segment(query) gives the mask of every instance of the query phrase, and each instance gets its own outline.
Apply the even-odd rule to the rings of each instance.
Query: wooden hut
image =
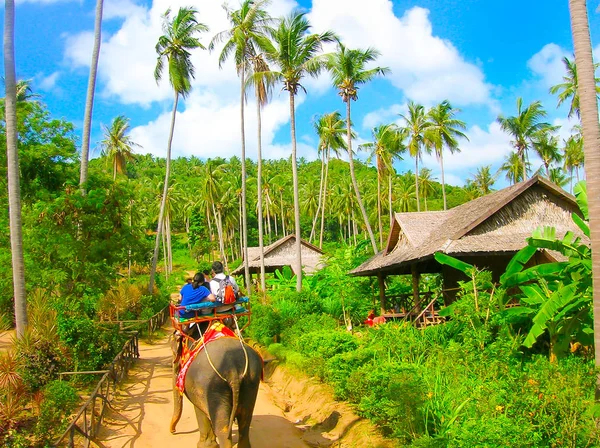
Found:
[[[263,248],[264,254],[265,272],[270,273],[289,265],[295,273],[296,261],[296,239],[295,235],[289,235]],[[321,258],[324,251],[304,240],[301,240],[301,254],[303,271],[307,274],[312,274],[322,266]],[[251,274],[256,273],[260,274],[260,249],[257,247],[248,247],[249,270]],[[235,275],[243,274],[244,268],[243,264],[231,273]]]
[[[543,226],[555,226],[557,236],[562,237],[568,230],[587,240],[570,216],[574,213],[581,215],[574,197],[546,179],[536,176],[528,180],[471,201],[447,211],[396,213],[390,234],[385,249],[352,271],[351,276],[377,276],[379,280],[381,312],[386,313],[385,277],[389,275],[413,274],[413,290],[412,305],[420,303],[418,283],[420,273],[442,273],[445,291],[452,291],[457,285],[457,281],[464,279],[461,273],[449,267],[440,265],[434,258],[435,252],[442,252],[481,268],[491,270],[494,281],[498,281],[513,255],[527,245],[526,240],[536,228]],[[539,251],[531,262],[537,264],[557,260],[561,255],[545,251]],[[452,300],[453,294],[448,294],[444,300]]]

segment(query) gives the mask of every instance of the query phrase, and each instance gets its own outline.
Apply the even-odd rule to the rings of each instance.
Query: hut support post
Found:
[[[385,278],[382,273],[378,273],[377,278],[378,278],[379,288],[380,309],[380,313],[381,315],[385,314],[386,310],[386,306],[385,285]]]
[[[420,312],[420,306],[418,306],[419,302],[419,285],[420,275],[415,264],[414,263],[411,267],[412,279],[413,295],[413,299],[414,305],[417,309],[414,311]]]

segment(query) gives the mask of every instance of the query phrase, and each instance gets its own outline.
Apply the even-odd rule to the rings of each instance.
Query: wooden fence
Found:
[[[95,373],[104,373],[90,397],[82,406],[67,429],[55,443],[54,446],[83,447],[87,448],[96,437],[100,429],[106,407],[112,401],[118,384],[124,379],[133,363],[139,356],[139,331],[133,331],[129,339],[105,372],[99,371]],[[146,321],[136,321],[137,324],[142,326],[144,332],[147,328],[148,334],[155,331],[163,325],[169,317],[169,311],[167,307]],[[63,374],[75,374],[84,372],[65,372]]]

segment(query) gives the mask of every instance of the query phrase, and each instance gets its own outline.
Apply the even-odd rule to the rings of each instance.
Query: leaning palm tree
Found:
[[[100,143],[103,154],[110,160],[112,160],[113,172],[113,180],[116,180],[117,173],[124,173],[127,161],[134,161],[133,148],[141,146],[134,142],[128,134],[129,128],[129,119],[122,115],[113,119],[110,127],[104,125],[104,138]]]
[[[251,284],[250,279],[247,240],[247,214],[246,205],[247,199],[246,174],[245,135],[244,106],[245,102],[246,75],[251,59],[259,53],[265,39],[265,34],[269,32],[269,25],[272,20],[263,8],[268,4],[270,0],[243,0],[239,10],[232,10],[224,5],[232,28],[221,32],[214,36],[209,45],[211,52],[217,43],[226,42],[219,56],[219,68],[233,54],[241,85],[240,93],[241,147],[242,195],[241,199],[242,207],[242,230],[244,270],[246,288],[250,293]]]
[[[261,75],[283,81],[283,89],[289,91],[290,107],[290,122],[292,149],[291,159],[292,163],[295,232],[296,240],[296,258],[297,290],[301,291],[302,281],[301,240],[298,178],[295,119],[295,97],[300,89],[305,90],[301,83],[302,78],[306,75],[316,77],[323,70],[323,64],[319,55],[323,43],[334,41],[334,33],[328,31],[320,34],[309,34],[310,25],[304,13],[295,12],[288,17],[282,20],[272,36],[273,42],[265,46],[265,57],[278,67]]]
[[[321,157],[321,177],[319,193],[319,203],[317,212],[314,217],[309,241],[312,240],[318,218],[319,210],[321,214],[321,219],[320,240],[319,247],[322,247],[327,192],[327,188],[329,165],[330,156],[332,150],[339,158],[340,150],[345,149],[345,143],[343,137],[345,130],[345,123],[338,111],[317,117],[314,123],[314,128],[319,138],[318,151]]]
[[[190,50],[197,48],[205,49],[196,36],[196,34],[208,31],[208,27],[198,21],[196,17],[197,11],[191,7],[180,8],[176,16],[170,19],[170,9],[163,15],[163,35],[159,37],[156,49],[158,56],[154,74],[157,84],[162,78],[163,71],[166,62],[169,77],[169,81],[174,91],[174,102],[169,137],[167,146],[165,179],[162,199],[159,213],[156,239],[150,275],[149,290],[152,294],[160,244],[160,239],[163,226],[163,219],[168,192],[171,161],[171,147],[173,136],[178,102],[180,95],[184,100],[191,91],[191,81],[194,77],[194,68],[191,62]]]
[[[370,152],[370,159],[374,158],[376,162],[377,174],[377,199],[378,221],[380,237],[380,246],[383,246],[383,236],[381,194],[381,184],[384,176],[387,174],[388,180],[388,192],[390,223],[391,230],[393,208],[392,203],[392,175],[394,174],[393,161],[396,159],[401,159],[400,155],[405,149],[403,142],[404,135],[400,129],[396,124],[379,125],[372,130],[373,141],[361,145],[362,148]]]
[[[577,68],[575,63],[566,57],[562,59],[567,74],[563,78],[563,82],[550,88],[550,93],[558,95],[558,102],[557,107],[559,107],[566,101],[570,100],[570,103],[568,117],[570,118],[575,114],[579,119],[580,115],[580,103],[579,96],[577,92],[578,79],[577,72]],[[600,93],[600,86],[596,85],[596,94]],[[596,84],[600,83],[600,78],[595,78],[595,82]],[[595,70],[600,66],[600,64],[594,64]]]
[[[24,336],[28,323],[24,268],[24,259],[22,241],[21,207],[19,170],[16,108],[17,100],[14,49],[15,8],[13,0],[5,1],[4,42],[3,48],[4,54],[5,84],[5,118],[7,158],[8,191],[9,211],[9,221],[13,279],[14,306],[17,338]]]
[[[337,52],[327,56],[327,67],[332,76],[332,81],[342,99],[346,104],[346,125],[347,147],[352,183],[355,191],[357,202],[363,218],[365,226],[369,235],[374,253],[378,252],[376,241],[361,197],[354,168],[352,145],[351,114],[351,101],[358,100],[358,90],[360,85],[365,84],[378,76],[383,76],[391,71],[386,67],[377,67],[366,70],[366,65],[376,59],[380,54],[377,50],[370,48],[365,50],[355,49],[348,49],[339,41]]]
[[[85,192],[84,185],[87,180],[88,174],[89,150],[89,144],[93,105],[96,81],[96,77],[101,43],[101,29],[103,10],[103,0],[97,0],[96,5],[94,35],[94,43],[92,53],[92,60],[90,66],[90,73],[88,83],[86,102],[84,114],[81,155],[80,180],[80,186],[83,192]]]
[[[449,102],[446,100],[436,106],[432,107],[428,113],[429,118],[432,123],[431,130],[432,137],[436,155],[440,163],[441,171],[441,179],[444,211],[447,209],[443,157],[443,150],[446,146],[451,153],[460,152],[457,138],[462,138],[468,140],[466,135],[461,131],[466,129],[466,123],[455,118],[456,113],[460,110],[452,108]]]
[[[580,97],[580,107],[586,165],[586,171],[591,243],[592,247],[593,282],[595,286],[593,296],[595,362],[596,366],[600,366],[600,287],[600,232],[600,202],[598,196],[600,189],[600,154],[598,150],[600,143],[600,131],[595,77],[586,4],[586,0],[569,0],[571,23],[575,52],[575,59],[578,69],[578,90]],[[599,395],[597,378],[596,396]]]
[[[407,141],[406,145],[410,156],[415,158],[415,191],[417,206],[417,211],[420,212],[419,184],[418,180],[419,168],[419,161],[422,157],[423,151],[430,153],[434,146],[433,124],[425,113],[424,106],[410,101],[408,105],[408,115],[399,114],[404,121],[404,128],[406,135]]]
[[[527,180],[527,170],[529,166],[527,151],[532,147],[535,134],[542,129],[550,126],[550,124],[540,121],[547,115],[540,101],[535,101],[523,109],[522,97],[517,99],[517,115],[508,117],[498,116],[497,121],[505,132],[511,135],[514,139],[512,143],[521,159],[521,166],[523,171],[521,178]]]

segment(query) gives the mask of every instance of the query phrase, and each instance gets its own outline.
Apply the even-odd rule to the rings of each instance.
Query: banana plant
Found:
[[[506,316],[530,316],[533,324],[522,345],[531,348],[543,335],[548,334],[550,360],[554,361],[566,353],[571,342],[576,341],[586,345],[592,344],[592,278],[591,249],[572,232],[567,232],[563,238],[558,238],[554,227],[543,227],[535,230],[532,236],[527,240],[528,245],[514,256],[500,280],[503,287],[508,288],[518,287],[521,293],[519,297],[522,306],[503,311]],[[587,196],[585,182],[580,182],[575,188],[575,193],[583,218],[576,214],[572,215],[574,221],[584,234],[589,236],[589,227],[587,223]],[[538,249],[552,250],[561,254],[569,261],[550,263],[524,268]]]

